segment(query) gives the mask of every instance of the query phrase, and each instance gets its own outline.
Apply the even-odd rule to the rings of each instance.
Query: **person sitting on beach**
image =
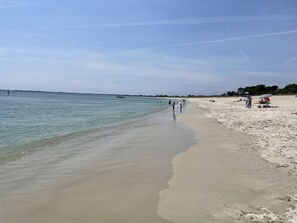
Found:
[[[261,100],[257,103],[260,104],[264,104],[264,101],[262,97]]]
[[[265,104],[269,104],[270,102],[270,98],[266,97],[265,99],[264,97],[264,102]]]
[[[242,98],[239,99],[232,102],[238,102],[242,101]]]

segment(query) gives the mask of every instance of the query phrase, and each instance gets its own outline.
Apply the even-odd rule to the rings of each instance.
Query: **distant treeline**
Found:
[[[222,96],[237,96],[242,95],[246,92],[248,92],[252,95],[272,94],[275,95],[282,95],[297,94],[297,84],[289,84],[288,86],[287,84],[284,88],[280,88],[276,85],[271,86],[261,85],[252,86],[244,87],[245,88],[242,87],[238,88],[237,92],[233,91],[229,91],[226,93],[222,94]]]

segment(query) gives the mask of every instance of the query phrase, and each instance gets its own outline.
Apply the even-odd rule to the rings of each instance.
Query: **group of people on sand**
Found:
[[[245,92],[242,99],[241,97],[239,100],[234,101],[232,102],[236,102],[245,101],[245,108],[247,109],[252,107],[252,98],[249,92]],[[270,98],[268,97],[263,97],[265,98],[261,98],[259,102],[258,100],[258,107],[261,108],[264,106],[267,107],[271,107],[269,106],[270,102]]]
[[[175,114],[176,101],[175,103],[173,100],[173,103],[170,99],[168,104],[171,105],[172,105],[172,109]],[[183,101],[178,103],[179,104],[180,112],[181,114],[183,110],[183,103],[185,103],[185,102],[184,98]]]
[[[265,98],[261,98],[261,100],[257,103],[262,104],[269,103],[270,101],[271,100],[267,97]]]
[[[247,109],[252,107],[252,98],[250,94],[248,93],[250,92],[245,92],[244,96],[238,100],[232,102],[236,102],[245,101],[245,108]],[[268,107],[272,107],[270,105],[270,98],[268,97],[263,97],[265,98],[261,98],[259,102],[258,100],[258,108]],[[297,112],[291,112],[291,114],[296,114],[297,116]]]
[[[252,107],[252,98],[250,94],[248,93],[250,92],[245,92],[244,96],[238,100],[232,102],[236,102],[245,101],[245,108],[247,109]]]

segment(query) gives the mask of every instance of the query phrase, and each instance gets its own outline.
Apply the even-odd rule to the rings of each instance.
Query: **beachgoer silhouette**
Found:
[[[172,107],[173,112],[175,112],[175,102],[173,102]]]
[[[181,102],[180,103],[180,113],[182,113],[183,106]]]
[[[250,94],[249,93],[249,92],[244,93],[246,94],[246,100],[245,98],[246,104],[246,108],[251,108],[252,104],[252,98]]]
[[[252,106],[252,99],[251,95],[249,95],[247,96],[248,102],[248,108],[251,108]]]

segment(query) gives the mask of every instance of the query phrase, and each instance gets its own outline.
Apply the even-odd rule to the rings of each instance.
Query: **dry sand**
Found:
[[[173,161],[173,176],[169,182],[169,188],[161,192],[158,208],[158,214],[164,218],[174,222],[269,222],[297,222],[297,213],[296,204],[297,200],[296,155],[296,141],[297,115],[290,114],[297,111],[297,98],[292,96],[272,97],[272,105],[276,108],[258,109],[255,105],[252,109],[244,110],[244,102],[233,102],[238,98],[217,98],[191,99],[186,112],[179,119],[185,123],[196,132],[197,144],[193,145],[187,152],[179,154]],[[254,96],[254,102],[258,100]]]
[[[274,96],[271,98],[272,104],[271,103],[272,108],[267,108],[261,109],[257,108],[258,97],[254,97],[252,109],[244,110],[244,102],[233,102],[238,98],[214,98],[215,102],[212,102],[208,99],[194,99],[195,103],[198,103],[200,107],[207,108],[210,112],[209,117],[216,119],[220,123],[251,136],[253,136],[255,142],[258,147],[261,157],[271,163],[278,167],[285,167],[288,173],[297,175],[297,114],[291,114],[297,112],[297,97],[293,96]]]

